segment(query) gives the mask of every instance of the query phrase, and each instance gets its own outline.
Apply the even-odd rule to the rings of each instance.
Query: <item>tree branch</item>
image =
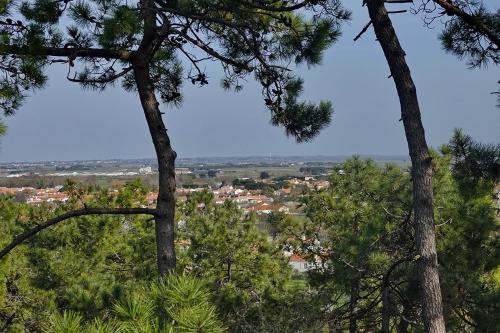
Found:
[[[304,7],[311,3],[313,1],[307,0],[304,1],[290,6],[283,5],[275,7],[268,5],[259,4],[255,2],[243,1],[241,1],[242,4],[249,7],[254,8],[261,10],[273,12],[290,12]]]
[[[251,71],[254,69],[246,63],[239,62],[232,59],[224,56],[213,49],[207,44],[203,42],[198,38],[198,39],[193,38],[186,33],[180,31],[170,30],[176,32],[180,36],[181,36],[195,46],[199,48],[209,55],[223,62],[239,68],[243,69],[247,71]]]
[[[489,27],[479,18],[475,16],[471,15],[467,13],[457,6],[450,1],[444,0],[433,0],[436,4],[443,8],[446,12],[446,13],[454,15],[458,17],[475,29],[480,33],[486,37],[500,49],[500,36],[493,30]]]
[[[51,219],[26,231],[14,238],[14,240],[0,251],[0,259],[2,258],[18,245],[40,232],[49,227],[65,220],[75,217],[90,215],[137,215],[142,214],[155,216],[157,212],[155,209],[145,208],[85,208],[68,212]]]
[[[59,57],[69,57],[74,58],[78,57],[87,58],[98,58],[117,59],[125,61],[130,61],[134,53],[133,51],[123,50],[114,50],[91,48],[85,48],[63,47],[62,48],[48,47],[40,49],[39,48],[33,49],[27,46],[23,46],[3,45],[0,54],[32,55],[40,56],[41,55]]]
[[[77,78],[75,73],[75,77],[71,78],[68,72],[67,79],[71,82],[81,83],[88,84],[105,84],[113,81],[123,76],[132,70],[134,68],[131,66],[123,69],[121,72],[117,73],[107,76],[104,74],[97,78],[81,79]]]
[[[356,41],[366,32],[372,23],[371,19],[363,28],[357,36],[356,34],[356,37],[352,40]]]

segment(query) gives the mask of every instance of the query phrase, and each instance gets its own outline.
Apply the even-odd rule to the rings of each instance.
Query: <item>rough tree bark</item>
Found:
[[[159,104],[155,96],[153,83],[148,67],[136,66],[134,69],[135,78],[141,102],[155,149],[158,163],[159,177],[159,191],[157,201],[155,220],[155,225],[157,253],[158,273],[161,277],[167,274],[176,267],[174,224],[175,206],[175,162],[176,154],[171,146],[169,137],[159,108]]]
[[[409,68],[405,60],[405,53],[400,44],[387,11],[382,0],[366,0],[369,14],[377,38],[382,48],[390,69],[399,96],[401,111],[401,117],[403,122],[412,164],[412,172],[416,247],[419,257],[418,264],[419,279],[424,326],[427,333],[445,333],[445,325],[442,310],[442,303],[438,270],[434,228],[432,180],[432,166],[423,128],[416,90]]]
[[[163,34],[167,32],[158,29],[153,0],[140,0],[140,5],[143,10],[142,15],[144,22],[144,35],[137,51],[132,58],[133,70],[138,93],[152,139],[157,158],[159,175],[159,191],[157,199],[155,222],[158,273],[160,277],[164,276],[174,270],[176,265],[174,224],[175,208],[175,166],[176,152],[172,149],[170,141],[155,94],[155,88],[150,72],[150,65],[151,59],[164,38]]]

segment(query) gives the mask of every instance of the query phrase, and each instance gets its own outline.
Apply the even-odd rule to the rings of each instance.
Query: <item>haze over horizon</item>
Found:
[[[370,158],[376,160],[392,159],[403,160],[410,160],[409,155],[383,155],[375,154],[377,155],[369,154],[350,154],[348,155],[274,155],[271,157],[263,155],[251,155],[229,156],[189,156],[177,158],[177,162],[189,160],[204,160],[206,161],[220,159],[218,160],[245,159],[259,159],[263,161],[267,159],[270,161],[287,160],[301,159],[311,161],[319,160],[326,161],[345,160],[355,155],[364,158]],[[85,159],[49,160],[23,161],[16,161],[0,162],[0,165],[11,164],[50,163],[55,162],[69,163],[71,162],[100,161],[132,161],[151,160],[156,161],[156,157],[149,157],[126,158],[98,159]]]
[[[168,108],[165,118],[173,146],[179,158],[223,156],[257,156],[280,155],[284,156],[389,155],[407,156],[407,148],[400,116],[399,104],[393,81],[387,78],[389,71],[381,50],[371,29],[356,43],[351,40],[368,21],[366,10],[358,5],[353,5],[354,15],[351,24],[344,26],[342,38],[325,54],[323,65],[309,69],[302,67],[297,71],[305,80],[305,93],[302,98],[312,101],[332,100],[335,111],[331,125],[311,142],[299,145],[285,136],[282,128],[271,127],[258,87],[250,79],[241,93],[226,92],[220,87],[219,66],[214,64],[207,65],[210,85],[200,88],[187,83],[183,86],[184,102],[179,109]],[[130,159],[154,157],[154,151],[138,98],[118,87],[99,93],[83,91],[78,85],[65,81],[66,68],[62,65],[49,73],[49,83],[47,88],[32,94],[15,116],[5,119],[9,129],[8,135],[0,140],[0,163],[22,161]],[[443,51],[437,38],[439,29],[430,30],[424,27],[420,17],[409,14],[392,16],[417,85],[428,144],[436,148],[448,141],[454,128],[459,127],[480,142],[498,142],[500,130],[500,109],[495,107],[496,101],[490,92],[496,90],[500,72],[496,67],[470,70],[464,62]],[[498,3],[487,1],[491,7],[498,8]]]

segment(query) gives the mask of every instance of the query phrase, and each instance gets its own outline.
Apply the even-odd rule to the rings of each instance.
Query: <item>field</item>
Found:
[[[8,163],[0,164],[0,187],[31,187],[42,188],[62,185],[69,179],[85,184],[91,184],[116,188],[132,180],[140,178],[144,184],[153,189],[158,187],[156,160],[148,159],[139,159],[135,160],[81,161],[61,161],[26,163]],[[180,159],[177,164],[178,168],[177,181],[177,186],[193,186],[229,184],[235,179],[242,178],[258,179],[264,171],[270,178],[316,176],[326,173],[349,157],[320,157],[286,157],[212,158]],[[408,163],[406,157],[390,156],[366,156],[381,164],[393,163],[406,167]],[[152,172],[141,171],[141,169],[150,167]]]

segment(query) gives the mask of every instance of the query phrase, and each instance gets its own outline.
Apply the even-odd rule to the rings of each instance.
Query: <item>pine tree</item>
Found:
[[[68,67],[67,79],[88,88],[101,90],[110,85],[121,83],[126,90],[137,91],[148,125],[159,164],[159,192],[155,212],[144,212],[155,217],[158,273],[163,276],[175,267],[176,261],[174,245],[175,177],[175,155],[158,103],[179,103],[181,99],[181,86],[186,80],[200,86],[208,84],[208,75],[202,69],[201,62],[214,60],[220,63],[225,75],[222,86],[240,91],[242,80],[251,75],[261,84],[266,107],[270,110],[272,124],[284,126],[287,134],[295,136],[298,141],[308,140],[319,132],[331,119],[331,104],[323,101],[318,106],[297,100],[302,88],[302,80],[293,76],[286,64],[290,62],[316,64],[321,61],[322,51],[334,42],[339,35],[338,25],[350,15],[335,1],[245,1],[223,0],[218,1],[196,0],[142,0],[136,3],[112,0],[98,1],[68,1],[35,0],[21,2],[20,6],[8,1],[0,23],[0,68],[2,72],[0,104],[5,114],[11,114],[19,108],[27,92],[43,88],[47,80],[45,73],[54,63],[65,63]],[[121,214],[120,210],[84,211],[80,214],[104,213]],[[296,12],[303,9],[314,11],[317,15],[300,15]],[[191,67],[187,72],[183,70],[181,59]],[[319,14],[325,12],[331,14],[328,18],[319,18]]]
[[[380,167],[370,160],[365,161],[356,157],[347,161],[338,167],[343,173],[333,172],[330,181],[330,189],[309,193],[305,198],[304,204],[307,218],[299,223],[286,219],[278,227],[278,232],[287,246],[297,253],[310,260],[313,269],[308,274],[310,283],[320,290],[320,294],[332,295],[319,297],[325,308],[331,309],[330,319],[333,327],[351,332],[366,331],[377,331],[388,332],[388,326],[380,323],[403,321],[394,304],[401,304],[407,320],[413,320],[418,312],[412,302],[414,279],[407,279],[414,273],[407,269],[415,256],[413,247],[411,197],[409,176],[395,166]]]
[[[371,162],[354,158],[339,166],[345,173],[332,173],[329,190],[308,192],[304,202],[307,219],[299,220],[287,217],[274,221],[278,236],[288,248],[310,260],[312,269],[307,274],[308,283],[319,291],[315,301],[322,308],[330,309],[323,319],[331,322],[332,327],[351,331],[404,332],[419,332],[424,329],[420,317],[422,309],[418,291],[417,266],[419,257],[414,244],[414,237],[410,176],[405,169],[392,166],[380,167]],[[457,138],[456,134],[449,145],[443,146],[441,155],[432,150],[434,177],[433,190],[435,194],[437,246],[442,284],[444,314],[449,332],[494,332],[499,329],[495,311],[500,301],[500,293],[498,275],[500,265],[497,236],[498,222],[494,180],[497,175],[486,172],[463,173],[463,150],[455,150]],[[498,156],[497,145],[487,145],[474,142],[469,136],[470,147],[480,147],[481,154],[467,153],[471,165],[490,165],[490,153]],[[486,170],[490,168],[473,167],[477,170]],[[471,181],[471,174],[475,174],[475,181]]]
[[[228,201],[222,205],[215,205],[211,194],[206,191],[190,196],[187,202],[181,206],[181,213],[180,218],[186,222],[184,229],[179,232],[190,244],[181,256],[181,267],[209,281],[213,289],[214,298],[226,323],[232,332],[259,330],[259,325],[268,325],[267,319],[257,314],[262,311],[260,302],[275,300],[287,292],[285,284],[289,279],[291,271],[281,251],[273,244],[267,240],[267,235],[257,229],[255,217],[244,218],[242,212],[234,203]]]
[[[47,325],[44,332],[67,333],[117,333],[121,332],[128,333],[160,333],[164,332],[181,333],[221,333],[225,331],[223,324],[218,318],[216,310],[209,300],[210,294],[201,280],[186,276],[179,276],[171,275],[158,283],[154,283],[149,290],[144,290],[140,293],[130,295],[121,302],[114,304],[111,316],[105,320],[97,319],[86,323],[78,313],[65,311],[61,314],[53,315]]]
[[[432,160],[427,144],[415,85],[409,68],[405,59],[406,54],[399,41],[384,3],[404,3],[413,1],[365,0],[362,5],[367,5],[370,21],[355,39],[356,41],[372,24],[378,42],[382,48],[398,93],[401,110],[401,117],[404,127],[412,165],[413,190],[416,236],[415,240],[419,255],[419,271],[425,328],[426,332],[445,333],[445,325],[443,317],[434,226],[434,212],[432,186]],[[452,16],[451,20],[446,21],[445,29],[441,37],[445,49],[461,56],[470,56],[473,67],[484,63],[489,59],[497,64],[500,47],[499,20],[498,14],[487,13],[480,2],[464,0],[453,1],[443,0],[429,0],[416,7],[415,12],[422,12],[429,23],[447,16]],[[438,7],[444,11],[438,12]]]

